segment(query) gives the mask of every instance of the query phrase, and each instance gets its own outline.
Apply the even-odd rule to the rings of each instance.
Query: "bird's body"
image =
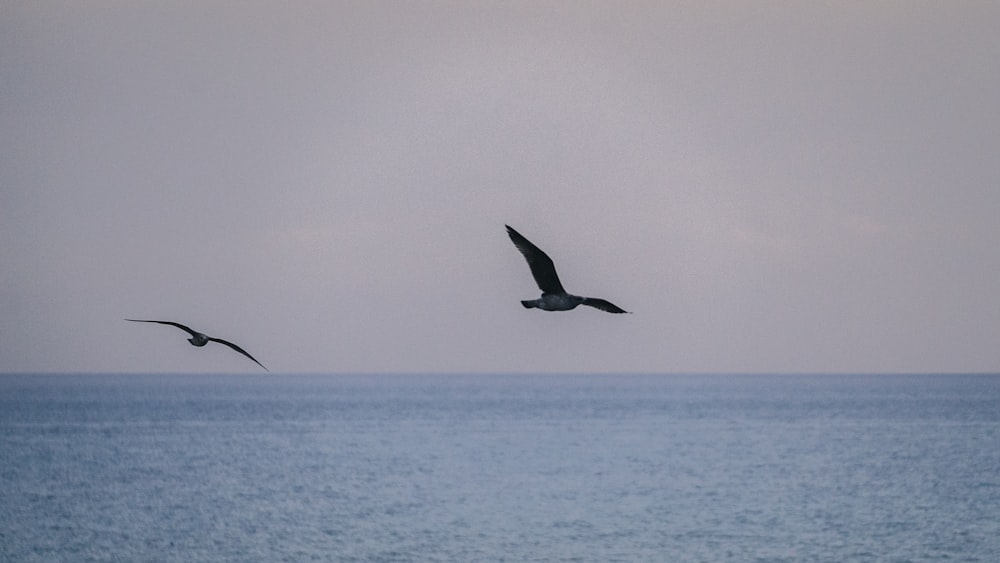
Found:
[[[545,293],[540,298],[532,300],[522,300],[521,303],[526,308],[536,308],[548,311],[564,311],[571,310],[582,303],[584,298],[566,293]]]
[[[524,237],[510,226],[506,226],[508,234],[514,244],[526,259],[533,276],[542,294],[538,299],[520,301],[525,308],[536,308],[547,311],[566,311],[571,310],[582,304],[612,313],[626,313],[628,312],[603,299],[584,297],[571,294],[565,291],[559,279],[552,261],[548,255]]]
[[[188,340],[192,345],[198,347],[202,347],[206,345],[209,341],[209,337],[201,333],[195,332]]]
[[[125,319],[132,322],[141,322],[163,324],[173,326],[185,331],[191,335],[187,340],[194,346],[199,347],[203,347],[209,342],[215,342],[225,345],[255,362],[268,372],[269,370],[242,348],[231,342],[221,339],[208,336],[179,323],[168,321],[151,320]]]

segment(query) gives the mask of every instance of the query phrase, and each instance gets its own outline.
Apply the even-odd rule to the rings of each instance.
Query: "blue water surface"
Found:
[[[0,561],[984,561],[1000,561],[1000,376],[767,376],[763,375],[645,376],[438,376],[0,375]]]

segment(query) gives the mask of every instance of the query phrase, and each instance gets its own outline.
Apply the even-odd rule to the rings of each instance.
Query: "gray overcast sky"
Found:
[[[257,366],[222,346],[195,349],[172,327],[126,323],[123,318],[171,319],[239,343],[275,372],[765,372],[1000,371],[1000,2],[926,2],[248,2],[0,1],[0,371],[256,371]],[[504,233],[508,222],[552,256],[569,291],[607,298],[635,314],[615,316],[585,307],[564,314],[522,309],[518,301],[539,295],[526,264]]]

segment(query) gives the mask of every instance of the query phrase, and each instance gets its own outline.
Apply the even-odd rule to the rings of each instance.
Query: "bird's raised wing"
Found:
[[[250,359],[262,367],[266,371],[270,371],[247,352],[237,345],[228,341],[218,338],[208,337],[208,341],[216,342],[225,345],[242,354]]]
[[[549,256],[515,230],[509,226],[505,225],[509,236],[514,244],[526,259],[536,283],[543,293],[566,293],[558,277],[553,263]]]
[[[126,321],[137,322],[142,322],[162,324],[174,326],[183,330],[189,333],[193,337],[197,335],[198,333],[190,328],[182,324],[170,321],[146,320],[129,319],[125,319]]]
[[[628,312],[603,299],[595,298],[584,298],[582,304],[589,306],[611,313],[628,313]]]

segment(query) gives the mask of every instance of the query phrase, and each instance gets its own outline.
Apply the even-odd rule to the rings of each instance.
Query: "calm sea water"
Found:
[[[0,559],[7,561],[671,561],[1000,561],[1000,376],[280,376],[80,375],[76,376],[0,376]]]

